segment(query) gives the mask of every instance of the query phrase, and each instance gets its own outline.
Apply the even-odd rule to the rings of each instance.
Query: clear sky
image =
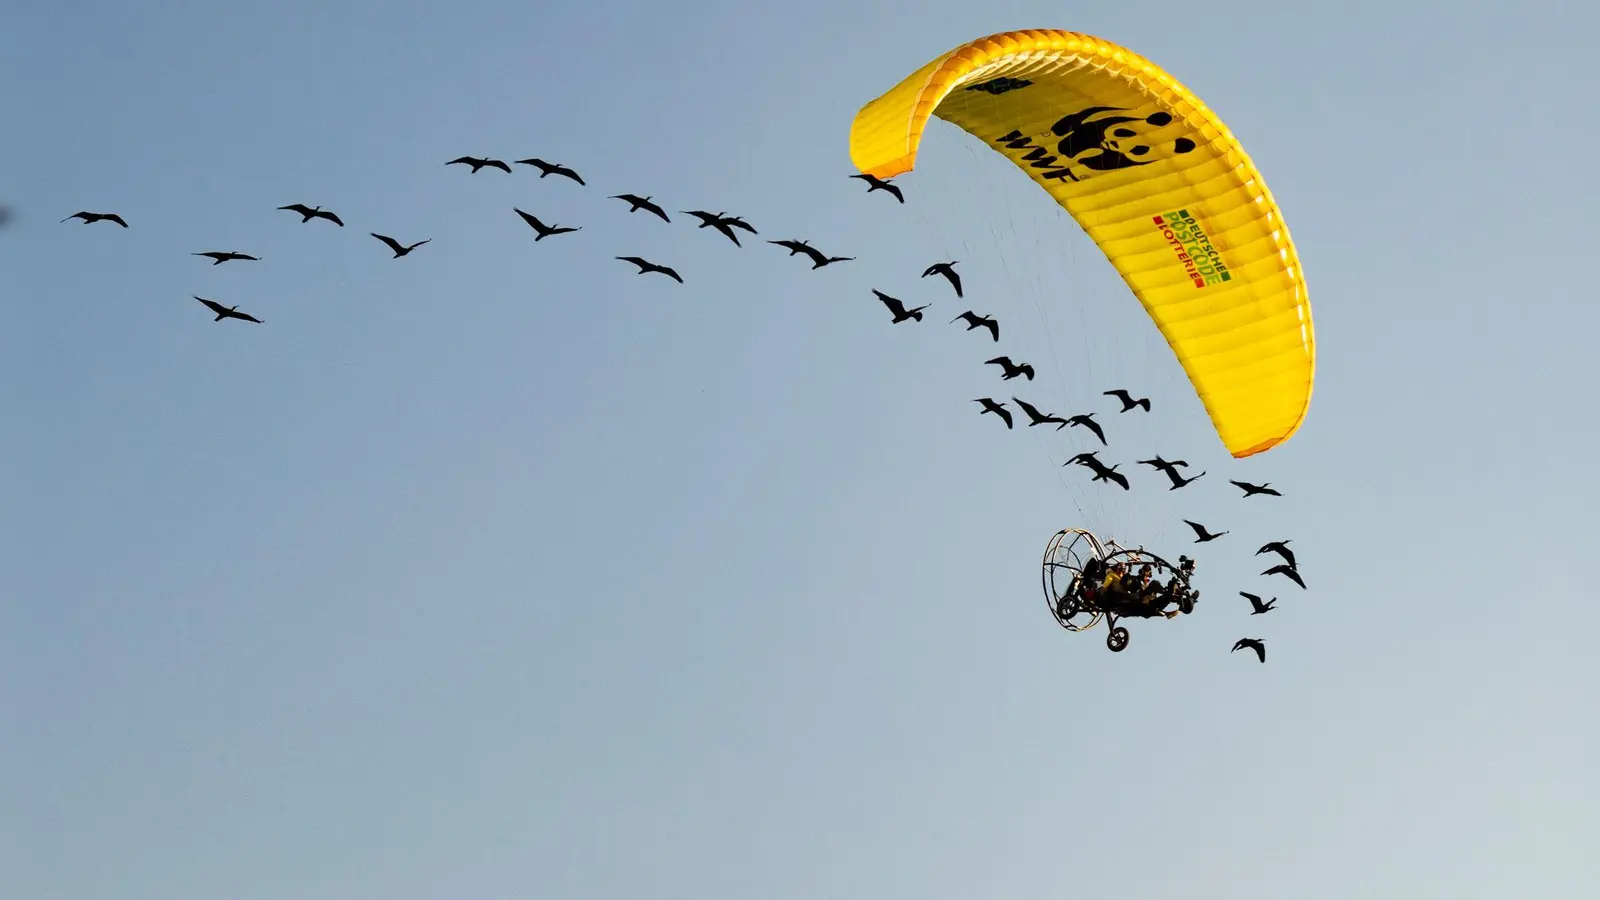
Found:
[[[1574,3],[885,3],[129,3],[85,2],[18,9],[0,42],[7,112],[0,197],[15,213],[0,237],[4,504],[0,602],[0,896],[31,900],[431,900],[442,897],[913,900],[1250,897],[1589,897],[1600,879],[1595,587],[1595,310],[1593,13]],[[1101,257],[1019,176],[946,125],[934,130],[903,207],[849,179],[848,126],[858,107],[940,52],[990,32],[1034,26],[1083,30],[1140,50],[1194,89],[1242,139],[1284,209],[1308,276],[1319,344],[1317,392],[1304,429],[1264,457],[1229,461],[1158,336]],[[1127,652],[1055,627],[1039,595],[1039,555],[1056,528],[1086,522],[1173,555],[1190,547],[1183,517],[1234,533],[1203,549],[1196,615],[1135,624]],[[1175,494],[1141,471],[1124,497],[1058,467],[1082,442],[1007,431],[969,401],[988,392],[1101,415],[1116,459],[1157,451],[1211,473]],[[857,261],[814,273],[775,247],[625,214],[620,191],[652,194],[668,208],[742,212],[767,238],[802,237]],[[1012,390],[980,363],[991,346],[947,321],[968,305],[1001,317],[1006,351],[1039,363],[1040,381]],[[590,185],[449,166],[463,154],[569,162]],[[1260,577],[1259,542],[1293,537],[1310,590]],[[970,304],[917,275],[947,253],[964,261]],[[927,322],[891,326],[871,287],[933,305]],[[1098,391],[1123,384],[1156,398],[1151,415],[1119,417]],[[610,257],[636,253],[677,266],[689,283],[639,277]],[[584,230],[533,244],[512,206]],[[191,294],[238,304],[267,323],[214,322]],[[337,210],[345,230],[275,210],[295,201]],[[120,211],[132,228],[57,222],[78,209]],[[1241,500],[1227,477],[1274,482],[1287,496]],[[367,232],[433,242],[395,261]],[[1238,589],[1280,596],[1280,610],[1252,619]],[[1268,664],[1228,649],[1242,635],[1267,638]],[[215,248],[263,257],[215,267],[189,254]]]

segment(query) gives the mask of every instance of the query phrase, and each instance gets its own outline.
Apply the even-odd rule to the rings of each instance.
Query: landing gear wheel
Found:
[[[1119,652],[1126,648],[1129,640],[1129,631],[1124,627],[1118,626],[1110,630],[1106,642],[1109,649],[1113,652]]]

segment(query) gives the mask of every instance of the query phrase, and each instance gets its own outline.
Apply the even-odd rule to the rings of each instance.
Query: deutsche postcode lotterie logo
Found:
[[[1221,255],[1203,229],[1187,209],[1153,216],[1153,222],[1172,248],[1196,288],[1231,281],[1231,275]]]

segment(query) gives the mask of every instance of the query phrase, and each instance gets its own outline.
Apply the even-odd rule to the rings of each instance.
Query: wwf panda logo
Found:
[[[1143,117],[1111,114],[1128,112],[1117,107],[1095,106],[1062,117],[1051,127],[1051,133],[1058,138],[1057,153],[1092,171],[1110,171],[1148,164],[1156,160],[1150,156],[1153,147],[1148,139],[1142,140],[1141,126],[1159,128],[1170,124],[1174,119],[1168,112],[1158,111]],[[1196,143],[1187,137],[1179,137],[1171,142],[1170,149],[1173,154],[1185,154],[1195,149]]]

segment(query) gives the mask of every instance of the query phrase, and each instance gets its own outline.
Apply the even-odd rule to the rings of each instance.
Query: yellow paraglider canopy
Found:
[[[851,130],[851,156],[858,170],[885,179],[912,169],[929,116],[948,120],[1010,158],[1063,206],[1106,254],[1165,337],[1193,384],[1225,446],[1235,458],[1263,452],[1286,440],[1298,429],[1307,411],[1314,381],[1315,351],[1310,305],[1294,244],[1262,177],[1223,123],[1170,75],[1134,52],[1091,36],[1056,29],[1002,33],[968,43],[935,59],[859,111]]]

